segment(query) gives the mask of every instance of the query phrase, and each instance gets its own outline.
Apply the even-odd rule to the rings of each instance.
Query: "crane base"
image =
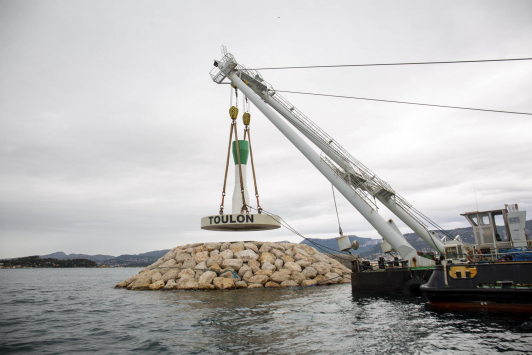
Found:
[[[201,220],[201,229],[216,231],[235,231],[239,232],[271,230],[280,228],[280,218],[274,215],[260,214],[225,214],[223,215],[215,215],[203,217]]]

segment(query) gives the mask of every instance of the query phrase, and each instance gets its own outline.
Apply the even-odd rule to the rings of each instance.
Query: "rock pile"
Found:
[[[350,270],[339,262],[304,244],[259,242],[234,242],[232,243],[207,243],[189,244],[172,249],[164,256],[134,276],[117,284],[116,287],[134,290],[171,290],[175,289],[194,290],[215,290],[253,288],[273,288],[297,286],[304,286],[343,283],[350,283]]]

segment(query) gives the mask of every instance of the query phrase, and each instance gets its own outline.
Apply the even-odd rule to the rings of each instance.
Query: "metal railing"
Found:
[[[365,190],[360,188],[359,184],[354,184],[352,180],[353,180],[352,175],[343,171],[329,159],[324,153],[320,154],[321,160],[325,162],[329,168],[349,186],[350,186],[352,190],[368,204],[373,210],[378,210],[378,207],[372,199],[373,197]]]

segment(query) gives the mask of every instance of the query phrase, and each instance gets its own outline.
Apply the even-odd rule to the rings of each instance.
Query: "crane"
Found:
[[[247,97],[285,136],[332,184],[380,234],[384,241],[381,245],[384,251],[394,250],[412,266],[431,266],[434,262],[418,255],[417,250],[408,243],[392,219],[386,220],[378,213],[377,200],[408,226],[434,249],[442,255],[445,251],[444,244],[436,232],[429,230],[428,224],[443,231],[440,227],[417,210],[401,196],[388,184],[351,155],[337,142],[293,105],[284,98],[268,83],[263,79],[260,73],[252,69],[247,69],[236,61],[233,55],[229,53],[222,47],[222,60],[216,60],[210,74],[213,81],[220,85],[226,78]],[[290,126],[298,131],[320,150],[320,155],[298,134]]]

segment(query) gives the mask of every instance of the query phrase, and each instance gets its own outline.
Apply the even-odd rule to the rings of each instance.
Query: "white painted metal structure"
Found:
[[[237,63],[232,55],[226,52],[223,47],[224,58],[214,63],[216,67],[211,72],[211,76],[214,82],[221,83],[226,77],[259,109],[344,196],[397,252],[412,265],[429,265],[431,261],[417,255],[417,251],[408,243],[392,220],[386,221],[379,213],[374,199],[377,199],[420,236],[431,246],[440,253],[444,253],[444,247],[440,239],[434,232],[430,232],[422,220],[430,221],[415,209],[403,198],[394,191],[389,184],[379,178],[351,155],[326,133],[275,91],[271,85],[264,81],[258,72],[245,68]],[[321,155],[317,154],[302,137],[292,130],[289,126],[280,116],[284,118],[323,152]]]
[[[238,164],[235,164],[235,182],[232,199],[232,214],[240,214],[242,209],[243,203],[240,184],[240,170]],[[244,189],[245,200],[249,205],[250,201],[247,185],[247,164],[242,164],[241,166],[242,174],[242,178]]]

